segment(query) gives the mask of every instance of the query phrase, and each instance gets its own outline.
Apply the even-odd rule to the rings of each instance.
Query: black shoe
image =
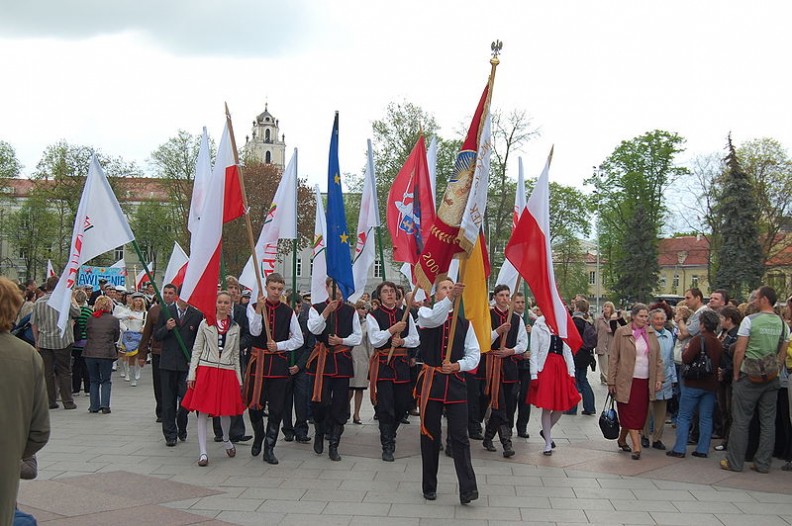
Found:
[[[595,415],[595,412],[593,411],[582,411],[581,415],[591,416]]]
[[[666,450],[666,446],[661,442],[663,441],[656,441],[652,443],[652,448],[660,450]]]
[[[53,404],[49,404],[49,409],[55,409],[59,408],[59,404],[55,403],[51,403]]]
[[[176,438],[167,438],[165,442],[167,447],[172,447],[176,446],[177,440],[176,442]]]
[[[223,442],[223,440],[222,436],[215,436],[214,438],[214,442]]]
[[[394,462],[395,458],[394,460],[393,452],[388,449],[384,449],[382,452],[381,457],[383,461],[388,462]]]
[[[553,441],[551,441],[551,446],[554,450],[556,447],[556,443]],[[540,430],[540,436],[543,440],[544,438],[543,430]]]
[[[448,445],[444,448],[445,450],[445,455],[450,458],[454,457],[453,456],[453,451],[451,446],[449,445]]]
[[[485,438],[480,430],[473,432],[469,432],[469,439],[476,440],[482,440]]]
[[[400,418],[400,423],[403,424],[410,424],[410,422],[407,416],[405,415],[406,416],[402,416],[401,420]]]
[[[530,435],[526,432],[528,431],[518,431],[517,435],[521,438],[530,438]]]
[[[183,442],[185,442],[187,438],[187,433],[186,431],[182,433],[179,433],[178,435],[178,439]],[[107,412],[110,412],[108,408]]]
[[[297,443],[305,444],[311,442],[311,438],[307,436],[296,436],[295,439]]]
[[[332,445],[332,443],[329,447],[329,456],[330,460],[335,461],[341,461],[342,459],[339,453],[338,454],[338,449],[337,445]]]
[[[284,432],[284,441],[289,442],[293,442],[295,438],[295,436],[293,432],[289,432],[289,433]]]
[[[109,407],[105,407],[100,409],[103,414],[109,414],[111,413],[111,409]]]
[[[690,454],[693,456],[699,458],[708,458],[708,454],[706,453],[700,453],[695,451]]]
[[[495,452],[496,450],[492,440],[488,439],[484,439],[482,444],[485,449],[490,452]]]
[[[647,448],[650,446],[650,442],[648,438],[649,437],[641,437],[641,443],[642,447]]]
[[[256,456],[257,456],[261,453],[262,449],[262,442],[260,441],[254,441],[254,442],[251,448],[251,455],[255,457]]]
[[[666,455],[670,457],[677,458],[685,458],[685,453],[681,453],[671,450],[666,452]]]
[[[64,402],[64,404],[63,405],[65,410],[67,410],[76,409],[77,407],[75,403],[73,402]]]
[[[89,409],[89,413],[99,413],[99,410],[97,409]]]
[[[250,435],[242,435],[244,436],[230,438],[230,441],[233,443],[245,442],[250,441],[253,437]]]
[[[160,423],[162,422],[162,418],[160,417],[156,417],[156,423]]]
[[[460,504],[467,504],[474,500],[478,499],[479,495],[477,490],[473,490],[473,491],[460,494]]]
[[[437,496],[436,492],[432,491],[428,492],[423,493],[423,495],[424,499],[432,501],[436,500]]]

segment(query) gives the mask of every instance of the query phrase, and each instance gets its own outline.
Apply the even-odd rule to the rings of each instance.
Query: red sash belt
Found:
[[[307,361],[307,365],[310,365],[313,361],[317,362],[313,389],[312,394],[312,402],[321,402],[324,374],[328,352],[337,353],[351,350],[351,347],[340,345],[336,346],[332,349],[328,348],[324,343],[317,343]]]
[[[385,350],[377,350],[370,359],[369,368],[370,392],[370,397],[372,404],[376,406],[377,384],[379,377],[379,358],[388,356],[390,352],[389,348]],[[408,356],[406,348],[394,348],[392,357],[404,357]]]
[[[264,362],[263,355],[275,355],[280,354],[284,351],[271,351],[264,349],[253,347],[251,350],[251,358],[246,369],[243,391],[247,396],[249,392],[251,373],[253,377],[253,390],[249,400],[246,401],[249,408],[255,410],[261,410],[263,407],[260,402],[262,387],[263,389]],[[255,363],[255,372],[252,371]]]
[[[485,393],[490,399],[490,405],[493,410],[499,410],[499,396],[501,385],[502,363],[502,358],[495,356],[492,350],[486,354],[486,378]]]
[[[418,399],[419,403],[420,417],[421,422],[420,433],[433,440],[433,437],[425,426],[425,421],[426,409],[429,399],[434,378],[436,374],[447,374],[442,372],[442,367],[435,367],[424,364],[419,374],[416,382],[416,386],[413,391],[413,396]],[[419,397],[416,392],[417,387],[423,377],[422,389]]]

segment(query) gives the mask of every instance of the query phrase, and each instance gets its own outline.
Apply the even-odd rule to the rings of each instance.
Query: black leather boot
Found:
[[[264,461],[272,465],[278,464],[278,461],[274,454],[274,448],[276,443],[278,432],[278,425],[268,424],[264,441],[263,454],[262,456]]]
[[[342,459],[338,452],[338,448],[340,441],[340,437],[343,432],[343,426],[338,424],[333,425],[329,434],[329,458],[333,461],[339,461]]]
[[[497,451],[493,443],[493,440],[497,432],[497,430],[494,425],[486,424],[485,431],[482,446],[488,451],[493,452]]]
[[[380,421],[379,425],[381,446],[382,448],[382,453],[381,457],[383,461],[389,462],[393,462],[394,460],[393,452],[391,448],[391,440],[392,426],[391,426]]]
[[[319,455],[323,454],[324,438],[324,432],[325,432],[323,423],[315,420],[315,435],[313,445],[314,452]]]
[[[511,427],[507,425],[501,425],[498,429],[498,434],[499,434],[503,449],[503,457],[508,458],[514,456],[515,452],[513,448],[511,439],[512,433]]]
[[[264,439],[265,432],[264,425],[262,418],[258,417],[259,418],[250,418],[254,433],[254,438],[253,443],[251,448],[251,452],[252,456],[257,456],[261,453],[262,447],[262,443]]]

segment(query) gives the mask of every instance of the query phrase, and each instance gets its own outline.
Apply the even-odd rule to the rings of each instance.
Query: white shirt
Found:
[[[352,332],[349,336],[342,338],[342,345],[353,347],[360,344],[362,341],[362,332],[359,317],[355,311],[352,317]],[[309,318],[307,324],[309,330],[315,335],[321,335],[324,331],[326,327],[326,319],[312,306],[309,312]]]
[[[276,342],[276,347],[278,351],[291,351],[303,347],[304,341],[301,329],[295,313],[291,311],[289,331],[289,339],[287,340]],[[249,328],[251,336],[260,336],[263,331],[263,320],[262,315],[256,312],[253,303],[248,303],[246,312],[249,324]]]
[[[515,354],[522,354],[528,350],[528,337],[524,322],[522,318],[518,317],[519,323],[517,338],[514,348]],[[495,330],[491,330],[491,344],[501,337]],[[498,311],[503,312],[499,308]]]
[[[546,325],[544,316],[540,316],[533,326],[530,342],[531,356],[530,355],[531,378],[537,379],[538,373],[542,371],[547,357],[549,353],[551,334],[549,327]],[[567,366],[567,371],[570,377],[575,377],[575,367],[571,350],[565,341],[563,344],[563,357]]]
[[[392,336],[387,328],[381,329],[377,321],[370,312],[366,317],[368,337],[370,342],[374,348],[382,347]],[[420,340],[417,329],[411,315],[408,314],[408,334],[404,341],[403,347],[408,348],[415,348],[419,346]]]
[[[447,297],[442,300],[435,303],[433,307],[421,307],[418,312],[418,325],[422,328],[434,328],[439,327],[445,323],[452,312],[453,302]],[[481,354],[479,344],[471,324],[469,324],[464,343],[464,357],[455,363],[459,363],[460,371],[469,371],[474,369],[478,366]]]

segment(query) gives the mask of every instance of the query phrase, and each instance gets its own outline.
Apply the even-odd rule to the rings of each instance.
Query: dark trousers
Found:
[[[298,372],[289,379],[286,393],[284,409],[283,424],[282,428],[284,433],[291,433],[298,437],[308,437],[308,408],[310,400],[310,379],[303,369]],[[293,413],[295,418],[292,418]]]
[[[576,367],[575,371],[576,387],[582,398],[583,410],[588,413],[593,414],[596,412],[594,394],[587,377],[588,366],[584,367]],[[575,406],[564,414],[577,414],[577,406]]]
[[[45,376],[49,405],[53,405],[56,403],[58,391],[60,393],[61,401],[65,404],[73,403],[72,391],[71,352],[72,346],[70,345],[63,349],[52,349],[40,348],[40,355],[43,359]],[[56,369],[57,371],[57,388],[56,385]]]
[[[160,354],[151,354],[152,379],[155,401],[155,414],[157,418],[162,418],[162,388],[160,370],[159,364],[160,364]]]
[[[161,413],[163,434],[166,439],[174,439],[179,435],[186,436],[187,431],[188,411],[181,406],[181,401],[186,393],[186,385],[187,371],[177,371],[160,369],[160,375],[162,395],[162,408]]]
[[[82,386],[84,393],[89,393],[89,385],[90,381],[87,366],[85,360],[82,356],[83,348],[72,348],[71,354],[73,359],[72,366],[72,394],[78,394]]]
[[[337,378],[333,377],[329,378],[325,377],[323,383],[321,402],[311,402],[311,409],[315,422],[320,425],[324,425],[323,429],[328,430],[335,425],[339,425],[343,426],[349,419],[350,415],[349,396],[349,378]]]
[[[267,428],[273,428],[277,432],[283,417],[287,386],[289,381],[289,378],[265,378],[263,381],[260,403],[263,408],[267,402],[268,412]],[[248,414],[254,430],[259,432],[263,431],[263,410],[248,409]]]
[[[410,383],[397,383],[386,381],[377,382],[377,404],[375,410],[379,424],[389,426],[395,426],[407,412],[410,408],[411,402],[411,387]]]
[[[526,402],[527,394],[529,390],[531,378],[530,369],[519,369],[519,388],[517,391],[517,398],[516,402],[517,412],[517,418],[516,427],[518,432],[526,432],[528,422],[529,422],[531,410],[531,404]]]
[[[448,404],[430,400],[426,406],[425,413],[422,417],[425,426],[432,438],[421,434],[420,443],[422,459],[422,488],[424,493],[437,491],[437,475],[439,463],[439,454],[441,443],[441,420],[444,407],[447,419],[447,430],[457,476],[460,494],[478,490],[470,456],[470,444],[467,434],[468,408],[466,403]]]
[[[467,399],[468,419],[467,425],[469,434],[481,434],[482,428],[479,408],[480,388],[480,381],[473,374],[465,373],[466,386],[467,390]]]
[[[96,412],[103,408],[110,408],[112,365],[114,360],[110,359],[94,358],[87,358],[87,366],[90,376],[90,403],[89,410]]]
[[[512,429],[514,426],[514,416],[516,408],[516,393],[520,386],[516,383],[501,383],[498,398],[499,408],[491,411],[486,427],[489,429],[496,429],[500,426],[505,425]]]

